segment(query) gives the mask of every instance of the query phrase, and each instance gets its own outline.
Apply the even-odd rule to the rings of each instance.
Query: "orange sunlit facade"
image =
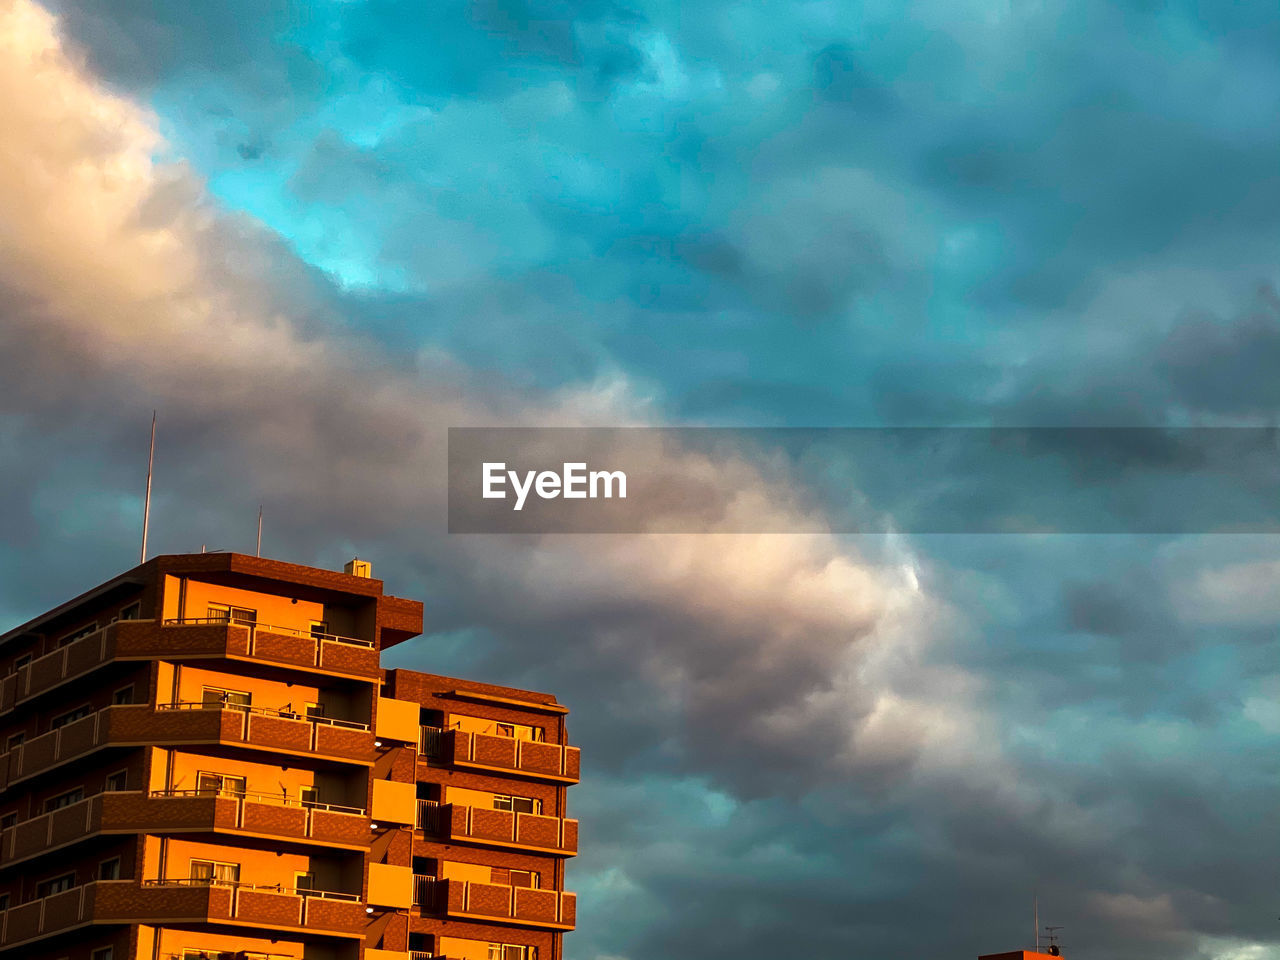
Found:
[[[0,637],[0,959],[19,956],[57,960],[422,960],[562,960],[562,935],[575,924],[575,895],[564,891],[564,863],[578,850],[577,822],[566,817],[566,788],[578,780],[578,749],[566,745],[565,709],[549,695],[379,667],[379,651],[422,632],[422,604],[389,596],[358,562],[342,573],[240,555],[219,553],[158,557]]]

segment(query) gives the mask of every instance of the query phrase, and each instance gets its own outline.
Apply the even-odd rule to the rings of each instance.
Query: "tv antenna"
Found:
[[[1047,953],[1052,956],[1061,956],[1060,934],[1056,933],[1065,927],[1061,925],[1051,926],[1047,925],[1045,928],[1045,938],[1047,942],[1046,949]]]

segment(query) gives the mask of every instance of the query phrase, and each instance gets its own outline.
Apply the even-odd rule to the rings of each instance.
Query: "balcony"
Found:
[[[369,724],[325,718],[304,719],[293,713],[272,709],[182,702],[172,704],[111,706],[31,739],[0,755],[0,790],[103,747],[163,744],[218,744],[368,766],[373,766],[373,737]]]
[[[166,619],[158,631],[154,628],[133,640],[128,655],[132,657],[172,657],[175,641],[217,646],[221,641],[229,656],[373,680],[381,680],[378,650],[374,642],[304,629],[271,624],[232,622],[207,618]]]
[[[0,714],[114,660],[193,659],[221,658],[270,664],[364,680],[380,680],[378,652],[372,642],[327,634],[315,634],[294,628],[264,624],[248,624],[204,619],[196,620],[120,621],[42,656],[0,680]]]
[[[574,747],[433,727],[423,727],[420,742],[420,752],[423,756],[458,767],[509,774],[566,784],[578,783],[579,778],[580,750]]]
[[[362,938],[366,920],[365,907],[357,895],[314,891],[301,891],[252,885],[183,880],[117,881],[96,881],[0,911],[0,949],[5,949],[90,924],[163,923],[226,924],[354,939]]]
[[[576,894],[549,890],[437,878],[415,874],[414,903],[423,913],[453,919],[491,922],[496,921],[563,931],[574,929],[576,921]]]
[[[419,800],[418,828],[427,836],[436,837],[455,842],[469,842],[492,846],[571,856],[576,855],[578,846],[578,821],[534,814],[475,807],[458,804],[441,804]]]
[[[165,834],[211,832],[261,837],[354,850],[367,849],[370,835],[370,821],[365,810],[287,798],[277,795],[216,793],[195,791],[104,792],[70,805],[29,819],[0,831],[0,867],[14,864],[99,834],[142,832]]]

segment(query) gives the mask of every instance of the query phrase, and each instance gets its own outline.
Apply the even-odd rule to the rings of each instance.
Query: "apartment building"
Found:
[[[0,647],[0,960],[18,956],[52,960],[422,960],[562,960],[562,934],[575,926],[575,898],[564,890],[565,861],[577,852],[577,821],[567,818],[566,788],[578,780],[578,749],[566,745],[565,708],[545,694],[380,667],[380,651],[421,633],[422,604],[388,595],[360,561],[341,573],[235,554],[159,556],[2,635]]]

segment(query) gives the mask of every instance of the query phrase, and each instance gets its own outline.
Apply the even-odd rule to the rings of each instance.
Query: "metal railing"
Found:
[[[280,708],[263,707],[229,702],[176,701],[156,704],[156,710],[229,710],[254,715],[260,715],[356,730],[367,731],[371,729],[370,724],[321,716],[308,716],[301,712]]]
[[[187,618],[168,618],[162,621],[162,626],[226,624],[248,627],[252,630],[259,629],[269,632],[340,643],[373,649],[376,645],[373,641],[275,624],[271,624],[230,617],[191,617]]]
[[[363,808],[302,799],[283,794],[248,792],[224,789],[184,789],[152,790],[148,795],[153,798],[178,797],[225,797],[282,806],[296,806],[308,809],[365,816],[367,811]]]
[[[443,728],[431,726],[423,726],[420,731],[419,752],[425,756],[438,757],[443,753],[443,737],[448,731]]]
[[[304,888],[288,887],[283,884],[264,884],[210,877],[211,878],[165,878],[145,879],[141,881],[141,886],[219,887],[277,893],[300,897],[359,902],[362,895]]]
[[[436,877],[415,874],[413,878],[414,882],[413,889],[413,905],[430,910],[437,910],[439,894],[442,889],[441,881]]]
[[[418,800],[418,828],[426,834],[441,834],[446,833],[447,824],[442,806],[439,802],[428,800]]]

